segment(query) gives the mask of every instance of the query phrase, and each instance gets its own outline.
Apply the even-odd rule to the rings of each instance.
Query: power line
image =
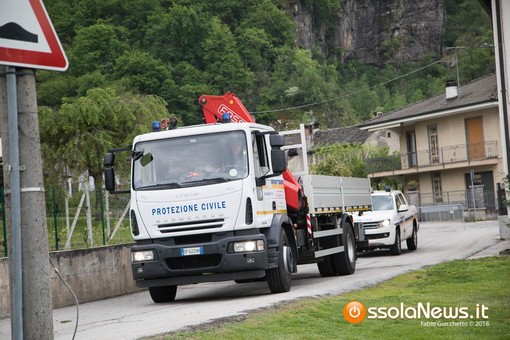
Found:
[[[314,106],[326,103],[347,97],[361,93],[367,91],[372,90],[408,76],[421,71],[434,65],[445,61],[452,56],[448,56],[443,58],[412,71],[405,74],[386,81],[373,86],[369,87],[356,91],[345,94],[341,96],[336,97],[320,101],[308,104],[285,108],[272,110],[259,111],[255,111],[249,112],[252,114],[269,113],[286,111]],[[485,42],[481,42],[471,46],[462,46],[461,52],[474,48],[487,47],[492,47]]]

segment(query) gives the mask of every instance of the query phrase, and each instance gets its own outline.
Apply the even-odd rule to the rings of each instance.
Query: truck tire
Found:
[[[177,286],[175,285],[170,285],[172,286],[150,287],[149,288],[149,292],[152,299],[155,303],[159,303],[170,302],[174,301],[176,296]]]
[[[334,267],[332,255],[327,255],[329,256],[324,257],[322,261],[317,263],[318,268],[321,276],[324,277],[336,276],[337,273]]]
[[[292,269],[293,265],[293,256],[292,249],[289,243],[287,235],[284,229],[281,227],[280,234],[280,239],[278,251],[279,263],[277,268],[268,269],[266,273],[267,281],[271,293],[278,293],[287,292],[290,290],[292,277],[291,276]]]
[[[413,232],[411,236],[411,237],[406,240],[408,250],[412,250],[412,251],[417,249],[418,241],[417,230],[416,226],[413,226]]]
[[[342,226],[343,230],[342,241],[343,241],[344,251],[341,253],[333,254],[333,264],[338,275],[350,275],[355,272],[357,256],[356,249],[356,244],[353,229],[349,222],[345,222]]]
[[[395,239],[395,243],[391,246],[390,247],[390,253],[393,255],[400,255],[401,253],[401,242],[400,231],[398,227],[396,230]]]

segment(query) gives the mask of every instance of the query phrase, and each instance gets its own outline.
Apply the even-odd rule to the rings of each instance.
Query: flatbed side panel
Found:
[[[301,177],[305,194],[308,198],[309,207],[312,214],[317,213],[323,213],[340,211],[359,210],[368,209],[371,205],[370,180],[365,178],[338,177],[334,176],[314,175],[307,174]]]

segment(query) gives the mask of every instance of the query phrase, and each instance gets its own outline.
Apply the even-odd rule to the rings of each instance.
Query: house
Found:
[[[465,209],[472,207],[496,209],[496,194],[498,183],[503,182],[504,172],[502,153],[502,145],[499,115],[497,83],[495,75],[489,75],[458,88],[455,84],[449,83],[446,87],[446,93],[410,105],[360,124],[360,129],[370,131],[388,130],[399,136],[400,145],[399,154],[367,160],[366,165],[371,178],[393,177],[399,179],[404,185],[405,191],[415,190],[420,193],[418,205],[442,204],[455,202],[462,204]]]

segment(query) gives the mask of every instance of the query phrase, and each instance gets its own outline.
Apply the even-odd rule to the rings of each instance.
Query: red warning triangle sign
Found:
[[[67,58],[45,8],[41,0],[2,0],[0,3],[0,64],[32,68],[65,71],[68,67],[68,62]]]

